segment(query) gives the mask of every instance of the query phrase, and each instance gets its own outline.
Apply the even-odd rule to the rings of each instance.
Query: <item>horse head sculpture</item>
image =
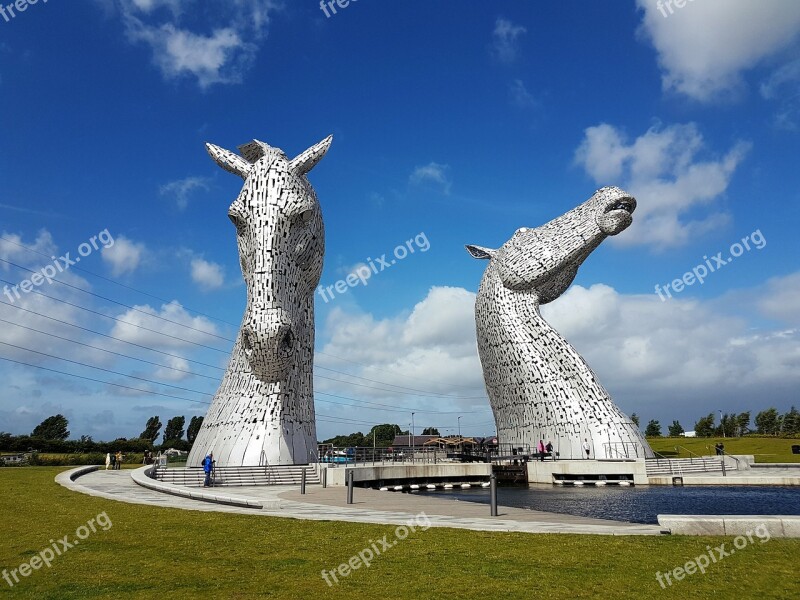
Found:
[[[555,450],[564,458],[583,457],[583,440],[591,441],[595,457],[610,458],[652,456],[652,451],[635,426],[617,407],[578,352],[541,317],[539,306],[554,300],[564,293],[574,279],[581,264],[607,237],[620,233],[631,224],[636,202],[632,196],[615,186],[599,189],[587,202],[536,229],[521,228],[498,250],[471,245],[466,246],[472,257],[489,260],[476,300],[476,323],[479,352],[488,394],[494,412],[500,442],[533,446],[540,440],[554,442]]]
[[[209,154],[222,169],[244,178],[242,190],[229,207],[228,215],[235,227],[242,273],[247,286],[247,305],[228,368],[196,441],[189,463],[213,450],[219,465],[235,466],[259,464],[303,464],[316,454],[316,437],[312,377],[314,334],[313,292],[321,277],[324,251],[324,227],[318,199],[306,176],[327,152],[332,140],[330,135],[291,160],[279,149],[257,140],[239,147],[240,155],[212,144],[205,145]]]

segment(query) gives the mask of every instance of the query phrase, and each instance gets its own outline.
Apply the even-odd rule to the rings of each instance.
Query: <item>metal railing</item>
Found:
[[[703,461],[705,461],[705,458],[703,456],[699,455],[684,446],[678,445],[675,448],[676,452],[679,453],[679,449],[682,449],[686,451],[689,455],[690,460],[691,462],[695,456]]]
[[[677,475],[683,478],[684,474],[682,470],[681,463],[675,460],[676,459],[671,459],[655,451],[653,452],[657,459],[649,459],[650,465],[655,460],[657,469],[661,467],[661,461],[662,459],[666,461],[666,464],[669,468],[669,472],[672,476],[676,475],[675,470],[677,467]]]

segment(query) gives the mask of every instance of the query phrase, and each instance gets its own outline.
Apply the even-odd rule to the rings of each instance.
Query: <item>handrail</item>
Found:
[[[685,450],[691,455],[693,455],[697,457],[702,460],[705,460],[702,456],[695,453],[689,449],[683,446],[679,445],[677,445],[676,447],[675,445],[676,452],[679,448]],[[690,456],[690,461],[692,461],[692,456]]]
[[[615,452],[618,456],[619,457],[625,459],[629,458],[628,456],[621,453],[609,443],[604,443],[603,445],[605,446],[607,451]]]
[[[677,467],[679,475],[682,477],[684,476],[682,470],[680,463],[673,460],[654,450],[653,449],[653,454],[657,456],[656,461],[657,466],[660,466],[660,459],[666,460],[670,469],[670,474],[674,475],[673,467]]]
[[[737,470],[739,470],[740,460],[736,457],[728,453],[723,449],[719,449],[722,454],[722,455],[727,456],[735,460],[737,464]]]

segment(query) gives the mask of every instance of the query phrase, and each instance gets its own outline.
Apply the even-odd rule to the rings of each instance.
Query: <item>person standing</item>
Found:
[[[122,453],[123,452],[119,451],[116,454],[116,469],[119,470],[121,469],[122,460],[123,458]]]
[[[546,453],[550,454],[552,460],[555,460],[555,455],[553,452],[553,446],[551,441],[548,441],[547,446],[546,444],[545,449]]]
[[[213,453],[209,453],[205,458],[202,463],[203,469],[205,474],[204,487],[209,487],[211,484],[211,475],[213,467]]]
[[[110,465],[111,465],[111,457],[110,453],[108,453],[106,454],[105,463],[105,470],[108,470]]]
[[[540,461],[540,462],[544,462],[545,446],[543,439],[539,439],[541,440],[538,443],[538,450]]]
[[[116,470],[117,454],[118,453],[111,453],[110,460],[110,462],[112,470]]]
[[[589,460],[591,447],[590,446],[586,437],[584,440],[583,447],[586,457],[587,460],[588,458]]]

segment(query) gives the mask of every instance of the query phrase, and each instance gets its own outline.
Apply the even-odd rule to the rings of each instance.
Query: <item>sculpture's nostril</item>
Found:
[[[288,330],[281,339],[279,346],[279,352],[283,357],[288,356],[292,353],[294,344],[294,336],[291,330]]]
[[[243,347],[248,353],[252,351],[253,347],[251,335],[249,331],[243,329],[242,336],[242,343]]]

